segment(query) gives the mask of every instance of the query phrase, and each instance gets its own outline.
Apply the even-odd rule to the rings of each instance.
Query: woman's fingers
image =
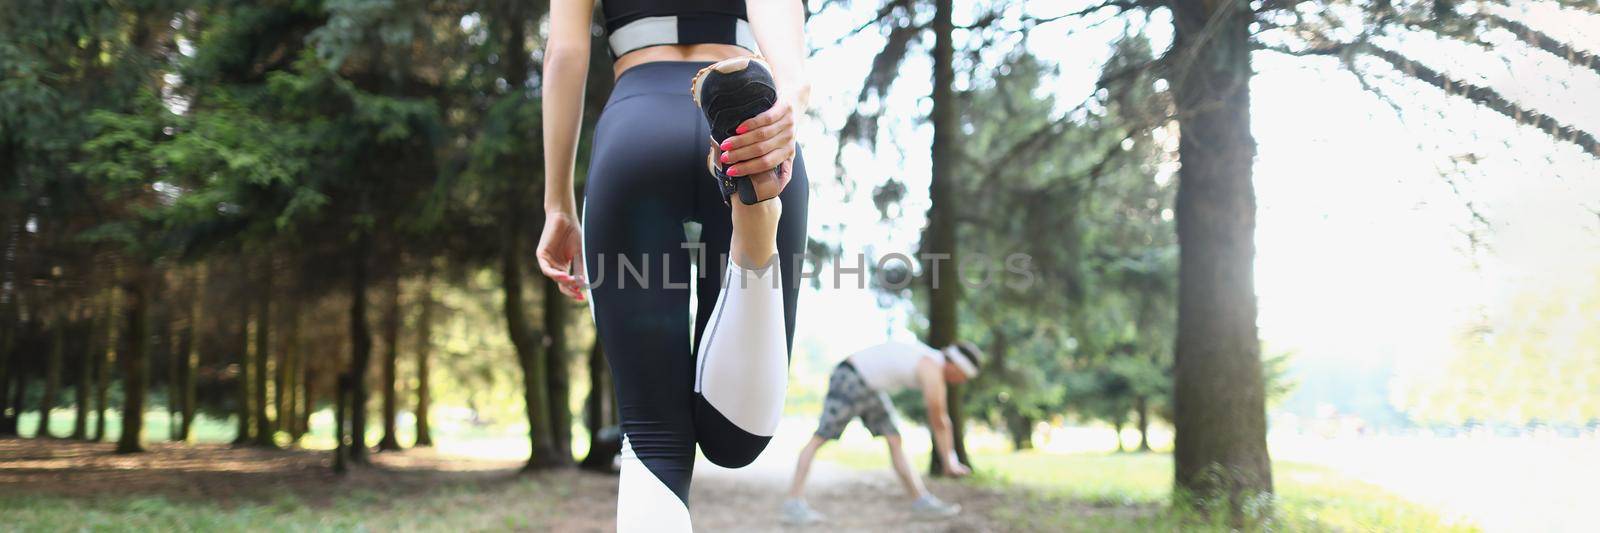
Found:
[[[557,286],[562,293],[576,301],[581,302],[585,301],[582,286],[577,284],[571,285],[562,284]]]
[[[794,125],[789,106],[785,103],[781,103],[743,123],[738,128],[735,135],[724,140],[719,147],[724,151],[729,151],[755,144],[774,137],[785,131],[792,132]]]
[[[540,249],[536,254],[536,259],[542,274],[558,282],[565,283],[574,278],[566,271],[570,265],[570,261],[559,261],[554,258],[548,249]]]
[[[736,137],[747,133],[778,122],[788,118],[792,111],[787,101],[780,99],[777,103],[767,110],[741,123],[735,130]]]
[[[575,275],[568,273],[568,269],[572,266],[573,260],[557,260],[548,250],[542,249],[535,254],[541,273],[557,282],[560,292],[578,301],[583,301],[582,287],[585,282],[581,274]]]
[[[729,176],[746,176],[776,168],[783,162],[791,158],[795,152],[791,143],[786,143],[785,145],[754,158],[729,167],[728,172]]]
[[[575,254],[574,263],[574,271],[578,274],[575,276],[576,282],[573,287],[573,297],[580,302],[585,300],[585,295],[582,289],[587,285],[586,274],[587,271],[583,254],[580,252]]]
[[[751,129],[742,134],[727,138],[719,147],[725,151],[732,151],[751,146],[778,136],[793,130],[793,122],[786,120],[780,121]]]
[[[549,276],[557,282],[558,290],[563,294],[577,301],[583,301],[583,286],[584,282],[580,276],[572,276],[563,274],[561,277]]]
[[[742,123],[736,130],[737,134],[725,140],[720,146],[719,163],[728,166],[730,176],[748,175],[773,169],[781,162],[790,158],[794,152],[794,126],[791,106],[783,99],[770,109]]]
[[[720,157],[723,164],[736,164],[782,148],[793,143],[793,130],[785,128],[780,128],[780,125],[773,125],[746,135],[751,136],[759,134],[763,134],[761,138],[750,141],[737,148],[724,150]]]

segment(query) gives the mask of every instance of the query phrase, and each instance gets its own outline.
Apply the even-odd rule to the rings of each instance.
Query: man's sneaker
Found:
[[[912,514],[915,519],[932,520],[949,518],[959,514],[961,508],[959,504],[945,503],[929,493],[923,496],[915,501],[912,506]]]
[[[805,525],[821,523],[825,521],[825,516],[811,508],[802,500],[796,499],[785,500],[782,509],[781,521],[785,524],[794,525]]]

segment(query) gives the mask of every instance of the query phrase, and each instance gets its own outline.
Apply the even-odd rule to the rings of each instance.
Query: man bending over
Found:
[[[792,524],[808,524],[824,521],[824,516],[809,507],[803,499],[803,489],[813,458],[822,445],[839,437],[850,420],[859,417],[871,434],[885,439],[893,468],[909,496],[913,498],[912,510],[915,517],[928,519],[945,518],[959,513],[959,505],[942,502],[927,491],[903,451],[901,437],[895,425],[896,414],[888,395],[907,389],[918,389],[922,394],[935,447],[934,453],[943,463],[944,471],[954,476],[964,476],[970,471],[956,458],[946,400],[946,384],[960,384],[976,376],[982,353],[970,343],[962,342],[937,350],[918,342],[889,342],[864,349],[847,357],[832,372],[818,429],[800,454],[788,498],[783,507],[782,521]]]

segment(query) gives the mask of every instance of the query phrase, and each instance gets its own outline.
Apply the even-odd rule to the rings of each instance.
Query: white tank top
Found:
[[[892,393],[911,388],[920,388],[916,370],[919,361],[924,358],[932,358],[937,362],[942,361],[943,356],[939,351],[919,342],[902,342],[893,341],[863,349],[846,358],[870,387],[879,392]]]

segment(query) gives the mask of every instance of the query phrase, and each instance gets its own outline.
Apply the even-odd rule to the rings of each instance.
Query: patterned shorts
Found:
[[[899,435],[895,422],[896,417],[892,404],[887,395],[871,389],[853,366],[841,362],[831,374],[823,409],[815,435],[828,439],[837,439],[851,419],[859,417],[872,435],[879,437]]]

